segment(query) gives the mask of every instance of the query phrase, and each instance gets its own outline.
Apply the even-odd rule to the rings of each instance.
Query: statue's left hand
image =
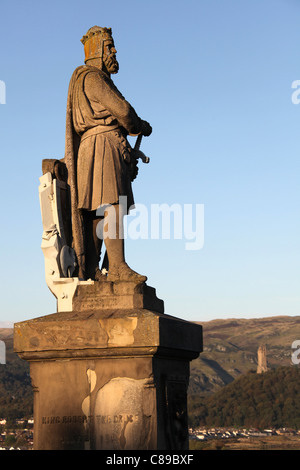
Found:
[[[141,134],[144,136],[150,136],[152,132],[152,128],[150,124],[146,121],[142,120],[142,127]]]

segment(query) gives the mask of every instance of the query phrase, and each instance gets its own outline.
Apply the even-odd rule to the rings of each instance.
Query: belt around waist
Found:
[[[116,124],[112,126],[99,125],[89,129],[82,134],[81,138],[81,142],[87,138],[88,137],[99,134],[111,131],[119,128],[119,124]]]

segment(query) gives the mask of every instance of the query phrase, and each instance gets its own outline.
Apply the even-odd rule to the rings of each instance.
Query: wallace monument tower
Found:
[[[164,313],[164,301],[157,298],[155,289],[147,285],[147,275],[134,271],[129,261],[125,260],[123,227],[124,219],[134,205],[132,182],[137,177],[139,159],[146,164],[149,160],[140,150],[141,138],[151,136],[152,128],[148,122],[140,118],[113,83],[111,75],[117,73],[119,68],[111,29],[94,26],[80,39],[84,47],[85,63],[77,68],[71,77],[67,100],[65,156],[61,159],[43,159],[39,193],[43,228],[42,249],[44,254],[46,283],[57,300],[57,309],[55,313],[15,324],[14,347],[19,356],[30,363],[30,372],[34,394],[34,450],[188,450],[187,392],[189,380],[190,361],[196,358],[202,350],[202,327]],[[127,140],[128,135],[137,137],[133,148]]]

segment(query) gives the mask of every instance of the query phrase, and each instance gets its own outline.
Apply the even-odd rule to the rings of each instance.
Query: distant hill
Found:
[[[256,371],[257,367],[257,350],[261,344],[266,344],[268,367],[272,369],[281,366],[292,366],[291,355],[293,351],[291,347],[293,341],[300,339],[300,316],[276,316],[256,319],[238,319],[216,320],[205,322],[199,322],[203,327],[204,352],[191,363],[191,373],[189,393],[211,394],[228,384],[241,375],[251,370]]]
[[[238,378],[218,392],[212,395],[204,397],[194,396],[189,399],[189,416],[190,426],[197,427],[255,427],[260,429],[285,427],[295,429],[300,429],[300,369],[296,366],[291,367],[280,367],[261,374],[250,372]]]
[[[33,394],[29,372],[29,367],[28,363],[20,359],[13,351],[13,329],[7,328],[2,328],[0,331],[0,340],[4,341],[6,346],[6,364],[0,364],[0,418],[12,418],[12,419],[32,416],[33,410]]]

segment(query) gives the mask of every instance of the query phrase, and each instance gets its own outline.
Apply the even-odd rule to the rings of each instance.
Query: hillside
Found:
[[[296,366],[291,367],[279,367],[273,370],[260,374],[249,372],[235,380],[213,395],[205,397],[190,397],[189,404],[189,415],[190,425],[194,427],[204,426],[209,427],[234,427],[278,428],[287,427],[300,430],[300,369]]]
[[[217,320],[206,322],[199,322],[203,327],[204,350],[200,357],[191,363],[190,394],[198,393],[207,394],[216,392],[239,376],[257,368],[257,351],[260,344],[265,344],[267,348],[268,367],[272,369],[281,366],[292,366],[291,355],[293,351],[291,347],[293,341],[300,339],[300,317],[277,316],[258,319],[239,319]]]
[[[4,341],[6,346],[6,364],[0,364],[0,418],[19,418],[32,416],[33,399],[33,395],[29,373],[29,365],[18,357],[13,351],[13,329],[0,329],[0,340]]]

